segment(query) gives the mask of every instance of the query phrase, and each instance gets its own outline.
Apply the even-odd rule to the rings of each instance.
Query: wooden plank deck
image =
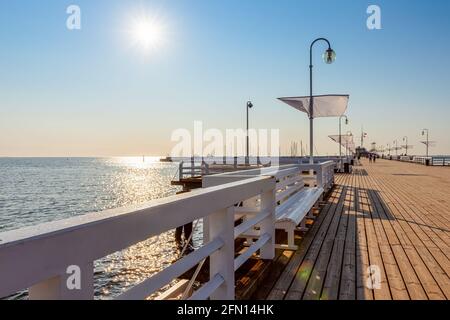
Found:
[[[355,167],[352,175],[337,175],[336,184],[315,222],[306,235],[298,241],[299,248],[298,252],[279,251],[263,284],[253,297],[257,299],[291,300],[312,299],[369,300],[450,299],[450,167],[428,167],[414,164],[383,160],[373,164],[363,161],[362,166]],[[370,289],[367,285],[370,272],[380,274],[380,285],[378,289]]]

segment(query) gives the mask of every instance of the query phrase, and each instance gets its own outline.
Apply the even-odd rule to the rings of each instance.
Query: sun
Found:
[[[156,46],[160,43],[161,39],[161,30],[159,25],[154,22],[147,19],[143,19],[139,21],[135,21],[132,30],[133,41],[137,44],[141,46],[145,49],[148,49]]]
[[[131,26],[129,31],[133,45],[141,48],[145,51],[152,50],[157,48],[161,46],[164,40],[164,25],[158,19],[144,16],[133,19]]]

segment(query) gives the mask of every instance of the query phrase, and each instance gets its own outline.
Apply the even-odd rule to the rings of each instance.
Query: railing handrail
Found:
[[[221,238],[217,238],[205,245],[204,245],[199,249],[190,254],[148,279],[133,287],[118,297],[118,300],[143,300],[160,288],[170,283],[173,279],[178,277],[188,270],[195,266],[201,261],[223,247],[224,243]]]
[[[24,242],[32,240],[38,240],[44,237],[70,232],[96,224],[122,218],[127,218],[131,215],[144,213],[151,214],[150,210],[155,210],[163,206],[174,206],[179,204],[199,199],[203,200],[208,197],[213,197],[232,190],[237,187],[241,190],[245,191],[246,187],[244,185],[254,186],[263,181],[270,181],[270,177],[266,176],[252,177],[244,181],[238,181],[218,186],[202,189],[198,189],[191,192],[167,197],[160,199],[152,200],[143,204],[112,209],[96,212],[52,222],[45,223],[38,225],[0,233],[0,250],[11,245],[24,244]],[[222,208],[224,202],[230,205],[243,196],[236,196],[232,199],[220,199],[220,205],[216,202],[213,211]],[[190,222],[206,215],[195,210],[196,214],[191,217],[185,218],[186,222]],[[210,208],[202,211],[209,212]],[[161,230],[163,232],[171,229]]]
[[[254,169],[237,171],[221,173],[213,176],[218,178],[223,177],[231,176],[254,177],[264,175],[269,176],[273,176],[271,175],[277,176],[285,174],[287,171],[284,170],[298,170],[298,165],[294,164],[291,164],[287,165],[270,167],[266,167]]]
[[[181,161],[179,164],[179,182],[187,176],[191,178],[198,177],[209,174],[209,166],[205,161],[201,162],[193,160],[190,162]]]
[[[12,231],[0,233],[0,297],[3,297],[65,273],[68,265],[89,265],[96,260],[162,233],[227,208],[233,207],[236,203],[274,189],[275,185],[275,179],[269,177],[261,176],[214,187],[197,190],[192,192],[152,201],[142,205],[111,210],[86,215]],[[228,235],[234,239],[234,230]]]
[[[144,298],[151,294],[205,259],[211,256],[211,280],[194,294],[194,298],[209,296],[216,298],[232,298],[234,294],[234,271],[259,250],[261,259],[273,259],[274,254],[276,191],[277,182],[307,170],[314,171],[318,187],[327,188],[334,180],[334,161],[312,164],[298,164],[227,173],[215,176],[207,176],[212,186],[187,193],[148,202],[140,205],[104,211],[12,231],[0,233],[0,298],[27,288],[31,288],[30,294],[31,298],[42,297],[64,298],[61,292],[63,278],[68,266],[79,265],[86,276],[86,292],[79,293],[81,298],[93,298],[93,262],[110,254],[124,249],[149,238],[202,218],[207,218],[208,239],[202,247],[165,269],[125,292],[119,299]],[[256,225],[259,228],[262,236],[237,257],[234,256],[234,239]],[[234,227],[235,204],[245,202],[252,203],[256,196],[259,200],[256,211],[242,224]],[[68,298],[74,297],[66,292]]]
[[[310,164],[291,164],[274,167],[262,168],[220,174],[208,177],[208,179],[211,179],[227,181],[227,179],[233,179],[238,180],[259,175],[264,175],[273,176],[278,179],[286,175],[299,171],[312,171],[316,172],[317,185],[326,189],[330,188],[334,181],[334,175],[335,161],[326,161],[326,162]]]
[[[415,158],[414,156],[413,162],[422,164],[426,165],[428,159],[429,161],[429,165],[432,166],[449,166],[450,164],[450,157],[448,156],[431,156],[427,157],[421,156],[416,156]]]

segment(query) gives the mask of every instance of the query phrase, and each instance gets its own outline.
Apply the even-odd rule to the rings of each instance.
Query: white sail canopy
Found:
[[[349,151],[353,153],[357,152],[356,151],[356,147],[354,142],[352,140],[352,142],[347,145],[349,146],[346,146]]]
[[[341,144],[345,146],[346,144],[354,141],[353,136],[354,135],[340,135],[342,136],[336,135],[331,135],[328,137],[337,143],[339,143],[339,137],[341,137]]]
[[[324,117],[339,117],[345,114],[348,106],[349,99],[349,95],[320,95],[318,96],[313,96],[314,103],[313,114],[313,118]],[[309,109],[310,101],[310,96],[304,97],[295,97],[279,98],[279,100],[283,102],[300,111],[310,115]]]
[[[436,145],[436,141],[420,141],[422,144],[427,145],[431,147],[437,146]]]
[[[350,152],[354,152],[357,150],[355,149],[354,136],[352,135],[341,135],[341,145],[345,148],[347,148]],[[339,135],[331,135],[328,137],[337,143],[339,143]]]

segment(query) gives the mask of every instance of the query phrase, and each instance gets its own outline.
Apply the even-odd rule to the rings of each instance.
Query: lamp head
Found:
[[[347,126],[349,123],[349,122],[348,118],[346,118],[345,123]]]
[[[253,105],[251,101],[249,101],[247,102],[247,106],[249,109],[253,108]]]
[[[328,48],[324,54],[323,57],[325,63],[328,64],[332,64],[336,59],[336,54],[334,50],[330,48]]]

